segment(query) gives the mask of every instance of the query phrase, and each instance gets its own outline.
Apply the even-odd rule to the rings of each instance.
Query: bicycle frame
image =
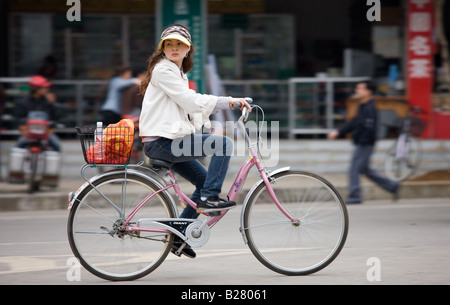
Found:
[[[173,172],[169,171],[167,175],[172,182],[156,192],[150,194],[140,202],[126,218],[123,225],[126,231],[142,231],[160,233],[174,233],[184,240],[188,239],[176,230],[167,225],[157,222],[162,219],[155,219],[151,223],[162,228],[159,229],[155,228],[149,228],[137,226],[128,226],[129,223],[140,208],[146,204],[146,202],[159,193],[167,190],[173,188],[177,196],[182,203],[190,205],[192,208],[196,209],[196,204],[186,195],[182,191],[176,182],[175,177]],[[274,202],[283,214],[291,221],[295,223],[297,220],[289,214],[289,212],[285,210],[278,200],[273,190],[269,181],[270,177],[261,163],[255,148],[251,146],[249,149],[251,157],[243,163],[228,193],[229,200],[235,200],[251,168],[256,165],[263,182],[266,184],[270,195]],[[209,228],[217,223],[229,210],[220,211],[220,215],[214,216],[209,216],[199,228],[203,228],[206,224]],[[194,223],[195,219],[182,219],[178,218],[175,220],[184,221],[190,221]],[[286,168],[281,169],[286,171]]]
[[[396,148],[396,153],[395,158],[398,159],[407,159],[408,157],[408,149],[406,141],[408,136],[406,133],[401,133],[398,138]]]
[[[296,223],[299,221],[287,212],[278,200],[269,180],[270,176],[266,169],[261,162],[261,158],[257,152],[256,145],[259,145],[259,140],[255,143],[252,144],[243,122],[247,120],[249,114],[248,109],[244,108],[242,115],[237,122],[240,129],[246,140],[249,150],[250,157],[243,163],[228,193],[228,199],[234,202],[251,168],[255,165],[260,175],[262,181],[266,186],[271,198],[278,208],[291,222]],[[184,194],[176,182],[176,180],[173,172],[169,171],[167,174],[171,182],[163,188],[154,193],[149,195],[140,203],[136,207],[127,217],[124,223],[125,229],[128,231],[144,231],[168,233],[166,229],[150,229],[134,226],[127,226],[128,224],[140,208],[151,198],[160,192],[165,191],[170,188],[174,189],[176,195],[182,203],[196,209],[196,204],[189,197]],[[201,224],[200,228],[203,228],[206,224],[209,228],[217,223],[229,210],[225,210],[220,212],[217,216],[210,216]],[[176,234],[184,240],[186,240],[186,237],[182,236],[177,230],[163,224],[161,224],[171,232]],[[186,221],[194,221],[191,219],[182,219]],[[276,172],[287,169],[284,168]],[[243,209],[246,207],[243,204]],[[255,187],[259,185],[258,182]]]

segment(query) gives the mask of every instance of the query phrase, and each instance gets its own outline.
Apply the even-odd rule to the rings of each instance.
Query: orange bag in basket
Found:
[[[129,155],[131,151],[134,138],[134,122],[128,119],[122,119],[119,123],[113,124],[109,124],[108,127],[103,130],[103,141],[90,146],[86,152],[86,156],[89,163],[106,164],[125,164],[128,160]]]
[[[127,119],[122,119],[119,123],[115,124],[111,124],[105,129],[103,133],[104,139],[106,146],[107,154],[117,154],[123,156],[127,155],[131,150],[134,138],[134,124],[131,120]]]
[[[86,156],[89,163],[94,164],[100,164],[105,163],[106,159],[106,151],[104,146],[103,143],[96,143],[96,144],[89,147],[86,153]]]
[[[107,163],[116,163],[120,164],[125,163],[127,159],[132,148],[134,137],[134,124],[131,120],[127,119],[122,119],[119,123],[115,124],[111,124],[105,129],[103,133],[106,152]]]

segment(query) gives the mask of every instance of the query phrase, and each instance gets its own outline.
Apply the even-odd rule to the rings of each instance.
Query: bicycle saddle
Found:
[[[150,161],[149,161],[153,168],[157,170],[160,169],[168,169],[170,170],[174,163],[171,163],[163,160],[157,159],[150,159]]]

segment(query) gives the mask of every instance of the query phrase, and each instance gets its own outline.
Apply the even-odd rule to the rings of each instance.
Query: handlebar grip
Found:
[[[234,105],[234,109],[240,109],[242,106],[242,104],[238,102],[237,101]],[[244,99],[246,102],[250,104],[253,103],[253,99],[249,97],[245,97]]]

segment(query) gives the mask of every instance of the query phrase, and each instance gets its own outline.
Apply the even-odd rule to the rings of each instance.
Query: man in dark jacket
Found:
[[[382,176],[374,170],[370,168],[370,159],[377,137],[376,133],[377,127],[377,113],[373,98],[373,94],[375,90],[375,86],[369,82],[361,82],[356,85],[355,92],[355,98],[359,98],[359,107],[356,115],[351,121],[347,123],[338,130],[333,131],[328,134],[328,139],[334,139],[338,137],[343,136],[347,133],[351,132],[355,149],[353,153],[349,176],[349,193],[346,203],[351,204],[361,203],[362,201],[359,178],[360,174],[364,174],[375,183],[384,189],[394,194],[394,199],[396,199],[398,190],[399,182],[387,178]]]

